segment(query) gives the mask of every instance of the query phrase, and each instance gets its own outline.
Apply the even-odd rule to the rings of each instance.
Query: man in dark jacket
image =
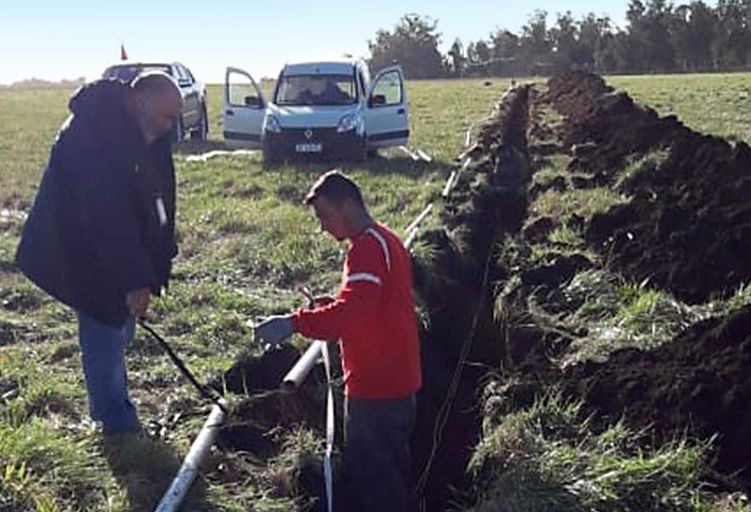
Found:
[[[177,252],[174,234],[175,202],[175,181],[169,133],[182,107],[180,92],[172,79],[163,73],[150,73],[140,77],[131,85],[115,80],[101,80],[83,87],[74,94],[69,104],[72,114],[63,125],[55,142],[36,197],[22,234],[16,257],[17,264],[26,276],[51,295],[76,311],[79,325],[79,342],[91,417],[102,422],[104,434],[126,433],[139,429],[138,416],[129,398],[124,357],[125,346],[132,340],[136,318],[146,314],[151,294],[159,294],[167,284],[173,259]]]

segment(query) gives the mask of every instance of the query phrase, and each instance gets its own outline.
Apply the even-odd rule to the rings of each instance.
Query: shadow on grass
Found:
[[[180,468],[182,462],[175,450],[161,440],[150,438],[144,434],[109,437],[101,441],[102,450],[114,477],[127,492],[128,512],[138,512],[155,509],[168,487]],[[211,511],[217,509],[206,501],[205,485],[200,477],[195,480],[180,510]]]
[[[185,156],[194,155],[198,155],[215,150],[228,150],[223,140],[203,140],[205,141],[192,140],[188,138],[173,145],[173,154]]]
[[[346,173],[352,171],[365,170],[376,175],[387,176],[399,175],[416,179],[421,179],[428,175],[435,174],[441,174],[448,175],[452,169],[456,167],[456,163],[439,160],[425,161],[416,161],[406,156],[394,156],[390,154],[386,156],[379,155],[369,158],[362,162],[335,160],[326,160],[319,158],[308,157],[308,158],[299,157],[285,161],[284,163],[265,165],[264,170],[271,172],[278,171],[282,172],[286,169],[292,167],[299,172],[306,173],[316,176],[332,169],[339,169]]]

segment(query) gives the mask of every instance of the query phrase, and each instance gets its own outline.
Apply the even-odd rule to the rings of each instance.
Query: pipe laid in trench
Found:
[[[214,405],[200,432],[194,441],[177,474],[156,508],[154,512],[172,512],[178,510],[197,475],[201,463],[208,453],[222,424],[226,418],[227,402],[220,399],[219,404]]]
[[[322,346],[324,342],[320,341],[314,341],[309,346],[305,353],[299,359],[282,380],[282,387],[285,389],[296,389],[300,387],[312,369],[319,361],[322,351]]]
[[[221,399],[219,403],[213,407],[207,419],[184,460],[182,465],[154,512],[172,512],[178,510],[197,475],[200,465],[212,446],[219,429],[226,420],[227,402]],[[281,386],[286,389],[298,389],[321,357],[323,342],[314,341],[284,378]]]

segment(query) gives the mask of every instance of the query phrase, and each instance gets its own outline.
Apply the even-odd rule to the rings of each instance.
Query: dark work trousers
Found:
[[[345,470],[353,496],[359,506],[356,510],[364,512],[403,512],[407,510],[408,496],[408,480],[410,464],[409,442],[415,421],[415,395],[400,399],[362,399],[347,397],[345,407],[345,446],[344,450]]]

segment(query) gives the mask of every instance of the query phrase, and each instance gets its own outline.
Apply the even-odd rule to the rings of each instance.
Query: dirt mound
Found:
[[[227,421],[220,431],[218,444],[226,449],[246,451],[264,459],[274,454],[274,450],[279,448],[275,431],[291,428],[298,425],[308,425],[319,430],[323,428],[320,411],[323,405],[320,389],[323,377],[320,369],[315,369],[310,377],[310,384],[298,390],[281,389],[282,379],[301,355],[294,347],[285,346],[267,351],[262,356],[245,358],[237,362],[219,378],[210,385],[220,391],[225,389],[233,394],[245,397],[234,406]]]
[[[318,455],[309,451],[315,446],[290,446],[290,439],[299,438],[299,429],[304,428],[322,436],[325,429],[323,413],[325,406],[325,376],[322,368],[316,367],[308,377],[304,386],[297,390],[281,388],[282,379],[302,354],[296,349],[286,346],[281,348],[269,350],[260,356],[243,358],[210,384],[215,389],[235,395],[235,401],[229,416],[218,432],[216,444],[223,450],[244,452],[263,465],[281,457],[285,460],[285,468],[272,471],[273,475],[266,474],[265,465],[254,476],[262,485],[271,486],[276,496],[293,498],[299,502],[299,510],[310,512],[325,511],[325,488],[321,471],[322,461]],[[347,499],[346,493],[339,495],[342,485],[337,485],[337,510],[345,510]],[[338,470],[334,476],[338,481],[340,477]]]
[[[626,350],[614,353],[606,363],[587,363],[571,368],[562,375],[563,387],[569,395],[583,400],[601,415],[617,421],[622,415],[633,426],[652,428],[659,440],[666,440],[685,430],[705,439],[717,434],[715,468],[727,475],[738,471],[745,480],[747,489],[751,487],[751,407],[751,308],[747,307],[723,318],[706,320],[693,326],[673,341],[652,351]]]
[[[627,94],[612,92],[599,77],[582,73],[574,73],[550,80],[548,98],[564,116],[565,147],[569,147],[574,157],[569,166],[570,171],[591,176],[591,182],[599,186],[614,185],[630,198],[629,202],[595,216],[586,231],[587,240],[601,253],[609,255],[620,271],[637,281],[648,280],[652,286],[669,289],[676,297],[691,303],[704,302],[714,296],[726,296],[751,279],[751,206],[747,203],[751,194],[751,149],[744,143],[731,144],[721,139],[696,133],[681,124],[674,116],[660,117],[654,110],[636,105]],[[629,170],[625,164],[662,151],[663,157]]]

